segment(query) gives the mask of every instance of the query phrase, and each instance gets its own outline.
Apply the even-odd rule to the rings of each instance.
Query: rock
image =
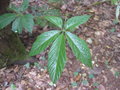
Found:
[[[98,31],[96,31],[95,34],[96,36],[100,36],[102,34]]]
[[[94,20],[98,21],[99,20],[99,16],[96,16],[95,14]]]
[[[116,37],[119,37],[120,39],[120,33],[116,35],[118,36]]]
[[[91,38],[89,38],[85,41],[88,42],[89,44],[93,44],[91,43],[93,42]]]

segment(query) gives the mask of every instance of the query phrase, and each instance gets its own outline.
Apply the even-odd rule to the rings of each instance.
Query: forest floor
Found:
[[[97,5],[91,5],[95,2],[100,1],[98,0],[81,0],[77,2],[73,0],[68,0],[68,3],[61,6],[63,13],[70,13],[72,17],[73,16],[87,14],[92,15],[90,20],[85,24],[84,24],[77,28],[77,29],[74,33],[76,34],[87,42],[90,48],[92,56],[93,64],[93,69],[90,69],[86,67],[78,61],[76,59],[73,55],[73,54],[69,48],[67,48],[67,56],[68,58],[66,66],[59,81],[55,84],[53,84],[50,80],[49,75],[46,68],[47,66],[47,53],[48,51],[43,52],[42,54],[38,55],[35,57],[38,61],[36,63],[32,64],[26,63],[28,64],[19,66],[17,65],[6,68],[0,69],[0,90],[11,90],[10,88],[16,89],[19,90],[120,90],[120,25],[119,23],[115,23],[115,9],[116,7],[109,2],[105,2]],[[22,34],[22,39],[26,47],[26,50],[30,50],[32,44],[37,36],[38,35],[43,32],[49,30],[49,27],[39,28],[41,27],[36,27],[34,31],[32,36],[30,36],[26,33]],[[31,3],[37,3],[41,1],[42,0],[31,0]]]

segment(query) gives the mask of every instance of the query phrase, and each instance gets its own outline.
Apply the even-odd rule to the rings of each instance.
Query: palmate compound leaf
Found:
[[[90,51],[85,41],[81,39],[75,35],[69,32],[66,32],[68,44],[69,44],[74,54],[78,60],[79,60],[84,64],[89,67],[92,67],[92,63]]]
[[[0,17],[0,29],[2,29],[12,22],[16,17],[16,14],[10,13],[6,13],[8,14],[5,14],[1,16]]]
[[[81,16],[75,16],[67,20],[67,23],[66,21],[64,28],[65,26],[65,30],[75,31],[74,30],[75,28],[82,24],[86,23],[90,17],[90,15],[83,15]]]
[[[37,38],[33,45],[29,55],[32,56],[36,55],[40,53],[46,49],[58,36],[60,32],[61,31],[55,30],[51,31],[45,32],[44,33],[37,37]]]
[[[51,79],[53,83],[57,83],[56,82],[60,77],[66,63],[66,56],[65,43],[65,39],[63,34],[59,35],[59,37],[53,42],[52,46],[48,55],[48,71]]]
[[[58,27],[62,29],[63,23],[62,19],[58,17],[54,16],[45,16],[45,20],[46,19],[50,22],[57,26]]]
[[[25,14],[27,15],[23,15],[16,18],[12,25],[12,31],[20,33],[22,33],[22,29],[25,28],[28,32],[32,32],[34,24],[34,19],[33,21],[34,17],[30,14]]]

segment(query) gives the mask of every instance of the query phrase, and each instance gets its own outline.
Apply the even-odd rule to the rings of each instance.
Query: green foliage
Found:
[[[120,72],[116,71],[114,74],[114,75],[117,79],[120,75]]]
[[[87,86],[89,84],[88,80],[83,80],[82,83],[83,85]]]
[[[78,86],[77,82],[72,82],[71,84],[73,87]]]
[[[12,22],[16,17],[16,14],[10,13],[6,13],[8,14],[5,14],[1,16],[0,17],[0,29],[2,29]]]
[[[34,24],[34,19],[33,21],[34,17],[30,14],[25,14],[27,15],[22,15],[17,17],[13,23],[12,26],[12,30],[15,32],[21,33],[23,28],[25,28],[28,32],[32,32]]]
[[[35,19],[36,24],[40,25],[41,27],[45,27],[47,25],[52,26],[51,23],[50,23],[42,17],[47,16],[61,16],[61,14],[60,10],[53,7],[49,7],[51,6],[44,4],[46,5],[36,6],[38,5],[32,6],[30,6],[32,13],[36,18]]]
[[[94,74],[89,74],[89,78],[92,79],[94,78]]]
[[[48,69],[50,76],[51,79],[55,84],[58,79],[59,79],[62,72],[66,63],[66,55],[65,42],[64,35],[62,34],[60,35],[59,35],[57,39],[53,42],[52,46],[49,52],[48,59]]]
[[[111,0],[111,4],[117,5],[120,0]]]
[[[24,66],[29,69],[30,67],[30,63],[26,63]]]
[[[93,85],[95,87],[99,86],[99,83],[98,82],[94,82]]]
[[[23,11],[21,12],[26,11],[27,7],[28,9],[29,4],[29,0],[23,0],[23,2],[21,6],[20,7],[20,11]]]
[[[120,5],[118,4],[116,8],[116,20],[119,21],[120,9]]]
[[[115,32],[116,30],[117,29],[113,28],[109,31],[111,32]]]
[[[39,36],[37,38],[33,45],[32,50],[31,48],[30,56],[33,56],[38,54],[45,50],[58,36],[60,32],[61,31],[53,30],[55,31],[51,31],[45,32]]]
[[[75,35],[69,32],[66,32],[67,38],[67,40],[73,52],[77,59],[81,61],[81,62],[87,66],[92,67],[91,57],[89,49],[85,41],[81,39]]]
[[[89,15],[85,15],[81,16],[76,16],[69,19],[67,21],[64,27],[65,27],[66,30],[72,30],[72,31],[77,27],[82,24],[86,23],[90,17]]]
[[[37,62],[35,62],[34,65],[36,68],[41,69],[41,67],[39,63]]]
[[[23,0],[23,3],[18,7],[13,4],[10,4],[9,9],[13,11],[18,13],[23,12],[27,10],[29,6],[29,0]]]
[[[24,15],[21,17],[22,23],[21,23],[25,29],[29,32],[32,32],[34,24],[34,19],[33,21],[34,17],[30,14],[25,14],[27,15]]]
[[[60,28],[62,29],[63,25],[63,22],[61,18],[53,16],[46,16],[45,18],[50,22],[54,24]]]
[[[43,15],[45,16],[46,15],[57,16],[61,16],[60,10],[56,9],[46,9],[48,10],[44,10]]]
[[[12,31],[20,33],[22,33],[22,30],[23,28],[29,32],[32,32],[34,24],[34,18],[32,14],[22,14],[22,12],[26,10],[28,8],[29,4],[29,0],[24,0],[21,6],[22,7],[17,8],[17,7],[13,5],[14,6],[11,6],[10,10],[12,10],[16,13],[7,13],[0,16],[0,29],[2,29],[12,22],[13,22],[12,25]]]
[[[45,16],[45,19],[52,23],[61,29],[61,31],[55,30],[50,31],[46,32],[45,32],[39,36],[38,37],[34,43],[30,52],[30,56],[33,56],[38,54],[45,50],[45,49],[53,43],[48,54],[48,71],[50,75],[50,77],[53,83],[56,83],[58,79],[59,79],[64,68],[66,63],[66,52],[65,45],[67,40],[73,52],[77,59],[81,61],[84,64],[89,67],[92,67],[92,65],[90,51],[85,41],[81,39],[75,35],[69,32],[67,32],[71,29],[73,29],[81,24],[85,23],[89,18],[91,16],[87,15],[82,15],[84,16],[77,16],[72,19],[67,19],[69,20],[65,23],[65,27],[64,28],[63,21],[61,18],[54,16]],[[71,24],[70,22],[71,20]],[[84,18],[81,18],[82,17]]]
[[[52,3],[53,2],[57,2],[61,0],[48,0],[48,2]]]
[[[74,72],[74,76],[76,76],[80,74],[78,72]]]
[[[11,90],[16,90],[16,88],[15,84],[11,84],[10,87]]]
[[[61,3],[65,0],[48,0],[48,3]]]
[[[115,16],[116,14],[116,20],[119,21],[120,8],[120,2],[119,4],[120,0],[111,0],[111,4],[116,5],[116,11]]]
[[[13,22],[12,27],[12,31],[20,33],[22,32],[22,24],[21,17],[19,17]]]

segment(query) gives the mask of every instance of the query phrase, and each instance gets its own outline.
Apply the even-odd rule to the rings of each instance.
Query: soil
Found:
[[[65,4],[61,6],[62,12],[70,14],[72,16],[87,14],[91,14],[91,19],[85,24],[84,24],[77,28],[77,29],[74,33],[76,34],[87,42],[90,48],[92,56],[93,64],[93,69],[88,68],[82,64],[78,61],[77,61],[75,57],[69,48],[67,46],[67,56],[68,58],[66,66],[59,81],[55,84],[53,84],[50,80],[49,75],[46,68],[47,66],[47,53],[49,49],[41,54],[34,57],[38,60],[36,64],[31,64],[29,67],[29,64],[23,65],[17,65],[0,69],[0,90],[11,90],[15,84],[16,89],[19,90],[120,90],[120,27],[119,23],[115,23],[115,11],[116,7],[109,2],[105,2],[97,5],[92,5],[94,1],[95,2],[100,1],[98,0],[68,0],[68,3]],[[40,34],[45,31],[47,31],[51,28],[47,27],[41,28],[37,26],[34,29],[32,36],[27,34],[29,33],[24,33],[20,36],[26,47],[26,50],[29,51],[36,37]],[[41,2],[41,0],[30,0],[32,4],[33,3],[37,3],[37,4]],[[19,0],[19,2],[15,1],[15,3],[17,3],[21,2],[21,0]]]

